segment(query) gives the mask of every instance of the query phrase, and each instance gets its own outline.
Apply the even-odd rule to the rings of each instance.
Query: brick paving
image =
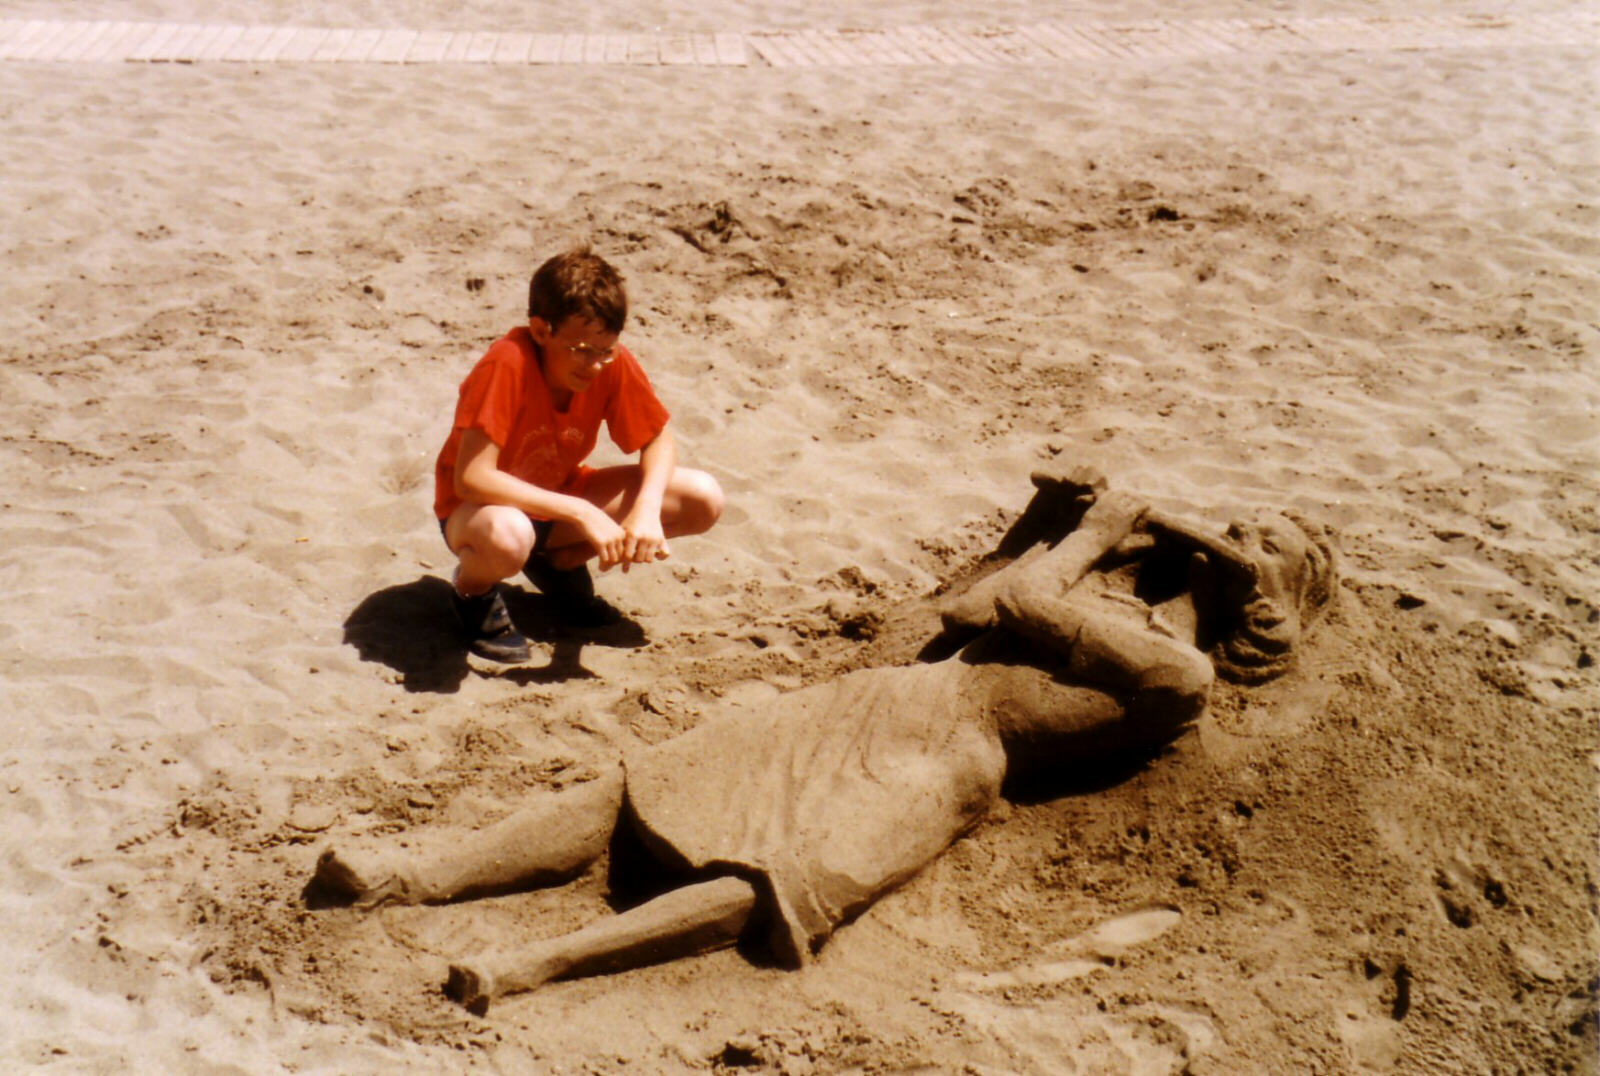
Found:
[[[581,34],[209,24],[170,24],[124,21],[0,20],[0,61],[55,63],[443,63],[513,65],[657,65],[743,67],[1006,66],[1121,63],[1247,53],[1308,53],[1593,45],[1600,41],[1600,9],[1541,14],[1162,20],[1110,23],[1057,21],[1015,26],[912,26],[878,30],[830,29]]]

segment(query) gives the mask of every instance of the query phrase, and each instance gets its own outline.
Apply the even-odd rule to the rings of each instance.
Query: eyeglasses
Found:
[[[597,348],[585,343],[581,343],[570,346],[568,350],[584,365],[604,367],[614,360],[617,354],[617,344],[604,348]]]

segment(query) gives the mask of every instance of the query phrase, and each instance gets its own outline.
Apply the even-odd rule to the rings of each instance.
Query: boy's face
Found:
[[[588,388],[603,369],[615,358],[619,335],[609,332],[599,323],[581,316],[574,316],[566,318],[555,330],[541,318],[530,318],[530,331],[543,352],[543,371],[546,382],[554,394],[579,393]]]

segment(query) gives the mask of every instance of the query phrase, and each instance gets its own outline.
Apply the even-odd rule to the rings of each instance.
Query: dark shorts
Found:
[[[537,553],[542,552],[546,547],[555,521],[547,520],[530,519],[535,531],[535,540],[532,552]],[[442,537],[444,537],[447,529],[448,519],[439,519],[439,523]],[[449,546],[447,538],[445,545]]]

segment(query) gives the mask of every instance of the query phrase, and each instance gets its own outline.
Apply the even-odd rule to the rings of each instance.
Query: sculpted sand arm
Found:
[[[1052,546],[1037,546],[941,606],[941,616],[947,628],[982,630],[996,626],[999,601],[1007,593],[1027,591],[1056,596],[1064,593],[1090,572],[1096,562],[1128,536],[1146,511],[1144,501],[1116,491],[1091,494],[1086,487],[1081,497],[1094,497],[1077,528]]]

